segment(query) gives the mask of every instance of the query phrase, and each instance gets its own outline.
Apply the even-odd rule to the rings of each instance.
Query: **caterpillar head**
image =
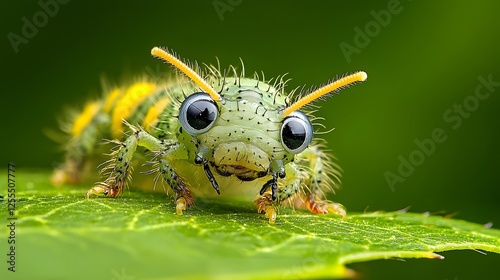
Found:
[[[203,165],[206,173],[214,188],[218,191],[218,186],[209,168],[209,164],[220,174],[224,176],[234,175],[245,181],[271,175],[272,177],[263,187],[261,193],[269,187],[273,188],[273,199],[276,195],[275,190],[278,177],[282,178],[286,176],[285,165],[293,160],[295,155],[307,149],[313,138],[313,128],[308,116],[300,110],[304,106],[330,93],[336,92],[345,87],[366,80],[367,74],[361,71],[338,79],[307,94],[290,104],[283,89],[285,83],[281,83],[279,87],[275,87],[263,81],[241,77],[223,77],[216,71],[211,71],[214,75],[204,78],[168,51],[155,47],[151,54],[167,62],[184,74],[201,90],[189,93],[180,106],[178,118],[184,134],[191,137],[196,149],[193,163]],[[220,87],[216,91],[213,85]]]

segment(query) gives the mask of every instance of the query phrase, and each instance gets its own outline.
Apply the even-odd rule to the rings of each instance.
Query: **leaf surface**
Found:
[[[345,265],[351,263],[390,258],[442,258],[436,252],[467,249],[500,253],[500,230],[487,228],[473,223],[431,215],[399,212],[349,213],[346,221],[335,215],[316,215],[289,209],[281,209],[276,224],[270,225],[262,214],[257,214],[252,202],[226,202],[215,200],[198,200],[197,205],[182,216],[176,216],[172,200],[163,194],[131,191],[116,199],[100,198],[84,200],[86,188],[70,186],[57,188],[50,185],[48,172],[26,172],[16,174],[16,210],[14,216],[9,215],[6,197],[0,215],[1,220],[6,221],[8,217],[15,217],[16,267],[15,279],[202,279],[251,279],[344,278],[354,275]],[[1,226],[0,236],[10,236],[9,227]],[[7,175],[0,175],[0,183],[7,184]],[[12,273],[3,268],[0,274],[12,277]],[[2,256],[9,252],[9,247],[2,246]],[[5,184],[0,194],[7,195]]]

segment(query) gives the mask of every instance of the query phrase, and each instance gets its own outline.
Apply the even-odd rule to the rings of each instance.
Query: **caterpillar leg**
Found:
[[[164,159],[160,159],[158,163],[158,170],[162,176],[162,180],[170,186],[174,192],[174,199],[176,203],[176,214],[182,215],[184,210],[185,210],[193,205],[193,199],[191,193],[180,176],[177,175],[172,167],[168,161]],[[175,152],[175,148],[170,148],[165,149],[163,153],[167,153],[166,154]]]
[[[263,212],[265,213],[265,217],[269,219],[269,224],[274,224],[276,220],[277,216],[277,209],[278,205],[274,202],[273,201],[271,197],[271,192],[266,192],[258,199],[255,202],[258,208],[258,213],[262,213]]]
[[[123,142],[117,141],[112,142],[119,144],[118,149],[111,153],[111,159],[105,162],[101,172],[106,178],[105,180],[99,183],[88,191],[87,192],[85,197],[88,199],[91,195],[96,195],[103,194],[108,197],[116,197],[120,195],[127,183],[127,181],[131,179],[131,171],[132,173],[131,161],[138,145],[145,146],[145,138],[149,138],[145,132],[137,130]],[[153,139],[147,139],[151,141]]]
[[[328,175],[333,176],[335,180],[339,180],[340,174],[337,167],[333,165],[328,157],[317,147],[314,146],[307,149],[300,155],[299,164],[304,165],[307,175],[305,178],[304,182],[306,186],[306,190],[303,202],[308,210],[314,213],[321,214],[331,213],[341,215],[344,219],[346,216],[346,210],[341,204],[332,202],[325,199],[325,192],[333,192],[333,187],[335,183]]]
[[[158,171],[163,181],[167,183],[173,190],[176,204],[176,213],[179,214],[188,207],[192,206],[193,200],[190,192],[181,177],[176,174],[168,159],[172,158],[173,155],[178,152],[178,145],[167,143],[158,139],[144,131],[128,124],[133,133],[123,142],[116,141],[120,147],[111,154],[111,159],[105,162],[105,166],[101,172],[107,177],[104,181],[99,183],[88,191],[85,196],[87,199],[92,195],[96,195],[103,194],[108,197],[115,197],[119,196],[130,179],[132,170],[131,161],[138,146],[144,147],[156,154],[154,158],[156,167],[153,171]]]
[[[313,213],[320,214],[331,213],[341,215],[344,219],[346,216],[346,209],[340,204],[326,200],[325,196],[325,192],[332,192],[335,184],[333,180],[328,175],[334,177],[334,179],[339,180],[340,174],[338,170],[327,156],[317,147],[314,146],[307,149],[302,153],[297,156],[295,163],[289,163],[286,167],[286,177],[279,180],[276,200],[272,200],[272,191],[268,190],[262,194],[260,198],[255,201],[259,212],[264,212],[270,223],[275,223],[277,215],[278,206],[286,202],[292,203],[295,207],[307,209]]]
[[[303,177],[299,168],[296,164],[291,163],[286,166],[286,177],[279,180],[276,200],[272,200],[272,190],[269,190],[263,193],[260,198],[255,201],[258,208],[259,213],[265,212],[265,217],[269,219],[269,223],[274,224],[276,220],[277,216],[277,211],[279,206],[290,198],[292,198],[300,192],[301,182]]]

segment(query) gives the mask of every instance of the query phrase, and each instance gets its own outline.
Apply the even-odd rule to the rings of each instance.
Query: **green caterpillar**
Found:
[[[98,151],[97,147],[102,138],[110,138],[118,146],[110,153],[110,159],[102,164],[101,174],[104,179],[86,192],[86,197],[102,194],[109,197],[118,197],[131,179],[134,155],[146,154],[147,161],[153,165],[149,173],[156,173],[154,182],[160,181],[169,186],[172,191],[177,215],[181,214],[195,203],[193,197],[211,195],[228,197],[243,196],[253,197],[259,213],[263,211],[271,224],[275,222],[279,205],[289,203],[295,207],[306,208],[315,213],[335,213],[345,217],[346,213],[342,205],[326,200],[325,193],[332,192],[340,176],[339,169],[322,149],[322,145],[313,139],[312,114],[298,110],[320,97],[366,79],[366,73],[361,71],[336,80],[291,102],[293,93],[285,93],[286,82],[280,77],[273,82],[261,80],[257,75],[252,79],[244,77],[244,69],[239,75],[233,66],[231,77],[214,66],[206,66],[204,70],[189,66],[165,49],[153,48],[151,53],[176,68],[181,75],[175,75],[163,83],[141,81],[124,88],[110,89],[104,99],[89,103],[65,128],[71,137],[66,146],[66,158],[64,163],[55,170],[52,178],[53,184],[74,183],[81,181],[85,164]]]

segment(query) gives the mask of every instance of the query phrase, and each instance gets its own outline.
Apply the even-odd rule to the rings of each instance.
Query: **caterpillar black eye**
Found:
[[[307,148],[311,141],[313,136],[313,132],[312,125],[307,117],[303,113],[296,111],[289,114],[283,121],[281,129],[281,140],[284,147],[287,151],[295,154],[299,153],[303,151]]]
[[[207,132],[214,124],[218,116],[218,107],[214,100],[206,93],[202,92],[198,92],[191,95],[186,98],[181,105],[179,111],[179,119],[182,127],[191,135],[198,135]]]

